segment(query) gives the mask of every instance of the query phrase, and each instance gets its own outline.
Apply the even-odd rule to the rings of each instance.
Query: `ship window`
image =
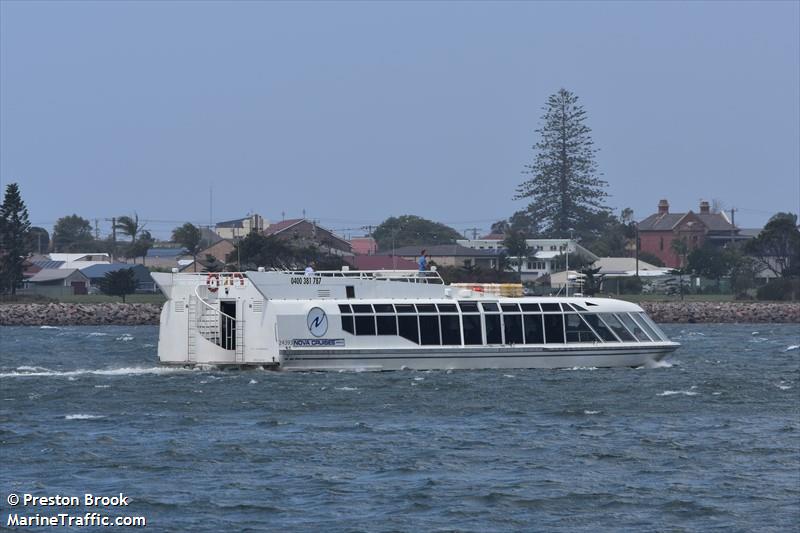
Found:
[[[503,315],[505,338],[505,344],[523,344],[522,316],[517,314],[513,315],[506,314]]]
[[[558,312],[561,310],[558,303],[541,303],[542,311],[549,312],[554,312],[552,311]]]
[[[649,342],[650,340],[644,330],[635,322],[631,318],[627,313],[620,313],[616,314],[617,318],[621,319],[624,324],[633,335],[640,341],[645,342]]]
[[[425,312],[436,313],[436,306],[433,304],[418,304],[416,305],[418,313],[419,312]]]
[[[501,304],[501,308],[503,312],[519,312],[519,306],[516,304]]]
[[[497,303],[484,303],[482,302],[481,304],[485,312],[498,312],[499,310]]]
[[[540,312],[540,308],[538,303],[522,303],[521,306],[522,310],[525,311]]]
[[[354,299],[355,297],[355,293],[354,286],[346,286],[346,297],[349,299]]]
[[[575,310],[570,303],[563,303],[561,304],[564,311],[573,311]]]
[[[578,311],[586,311],[586,309],[579,305],[574,303],[570,305]]]
[[[374,308],[376,313],[394,313],[394,309],[392,305],[393,304],[374,304]]]
[[[413,342],[419,344],[419,334],[417,318],[416,316],[402,315],[398,317],[399,332],[400,336]]]
[[[567,342],[598,342],[599,340],[589,326],[582,320],[580,315],[571,313],[565,315],[565,320],[566,338]]]
[[[422,345],[441,345],[438,316],[432,315],[424,315],[419,317],[420,329],[420,337]]]
[[[650,318],[646,313],[642,312],[638,316],[642,319],[643,323],[650,327],[650,329],[654,331],[657,336],[663,341],[670,341],[666,335]]]
[[[463,315],[464,340],[464,344],[469,345],[479,345],[483,344],[482,331],[480,315]]]
[[[342,325],[342,329],[347,332],[351,334],[355,334],[354,323],[353,316],[349,315],[341,315]]]
[[[478,307],[476,302],[459,302],[460,307],[462,312],[478,312]]]
[[[543,331],[542,316],[538,314],[534,315],[529,315],[524,315],[525,339],[525,344],[540,344],[544,343]]]
[[[564,343],[564,334],[563,315],[559,314],[545,314],[544,316],[545,340],[546,343]]]
[[[347,314],[351,314],[352,312],[350,305],[346,304],[341,304],[338,306],[341,313]]]
[[[502,344],[502,335],[500,315],[484,315],[487,344]]]
[[[634,337],[630,334],[614,315],[609,313],[606,313],[601,315],[602,318],[606,323],[616,334],[622,341],[635,341]]]
[[[397,326],[396,317],[393,315],[379,315],[376,317],[377,325],[377,331],[378,335],[397,335]]]
[[[652,330],[647,322],[642,318],[640,314],[636,313],[632,313],[631,316],[641,327],[649,336],[654,342],[658,342],[660,339],[656,333],[656,332]]]
[[[442,342],[443,345],[461,345],[461,327],[458,315],[440,315]]]
[[[372,306],[369,304],[353,304],[352,307],[355,313],[372,313],[373,311]]]
[[[618,340],[612,332],[599,318],[597,314],[587,314],[582,316],[590,326],[601,338],[603,340],[607,342],[618,342]]]
[[[356,329],[357,335],[376,335],[375,324],[375,320],[374,316],[355,316]]]
[[[449,312],[456,313],[458,312],[457,306],[454,304],[437,304],[438,309],[440,313],[446,313],[444,312],[451,313]]]
[[[397,313],[415,313],[415,309],[413,305],[409,304],[398,304],[395,306]]]

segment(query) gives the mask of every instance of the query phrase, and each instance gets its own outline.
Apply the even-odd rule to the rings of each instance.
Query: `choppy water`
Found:
[[[260,371],[174,370],[156,366],[156,327],[0,328],[0,518],[6,526],[8,493],[130,495],[132,502],[121,514],[146,516],[150,531],[499,531],[707,531],[784,531],[798,527],[800,510],[800,328],[796,325],[684,325],[664,328],[684,345],[664,368],[428,372],[283,374]]]

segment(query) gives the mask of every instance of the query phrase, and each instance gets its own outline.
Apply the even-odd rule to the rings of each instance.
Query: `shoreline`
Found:
[[[27,304],[0,304],[0,326],[34,326],[115,325],[158,325],[162,305],[134,303],[64,304]],[[800,323],[800,302],[744,302],[641,302],[641,306],[655,322],[664,324],[679,323]]]

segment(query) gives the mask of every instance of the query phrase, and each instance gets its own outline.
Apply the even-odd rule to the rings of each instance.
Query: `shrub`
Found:
[[[778,278],[770,281],[766,284],[758,288],[756,296],[760,300],[793,300],[797,298],[800,293],[800,280],[789,278]]]

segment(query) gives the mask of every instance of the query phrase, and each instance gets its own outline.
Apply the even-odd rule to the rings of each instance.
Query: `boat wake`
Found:
[[[72,377],[84,375],[113,376],[150,375],[168,374],[193,371],[192,369],[161,367],[128,367],[113,369],[81,369],[69,371],[58,371],[40,367],[20,366],[15,370],[8,372],[0,372],[0,378],[39,377]]]

